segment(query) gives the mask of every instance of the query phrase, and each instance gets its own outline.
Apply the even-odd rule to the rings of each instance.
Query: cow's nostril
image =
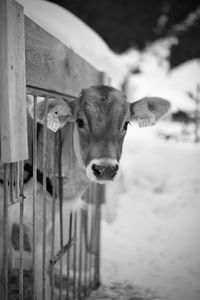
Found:
[[[117,172],[119,168],[119,165],[117,163],[114,168],[114,171]]]
[[[119,168],[118,164],[117,164],[114,166],[110,167],[110,171],[112,176],[114,177],[116,175]]]
[[[98,177],[100,176],[104,168],[95,164],[93,164],[92,167],[92,169],[95,175]]]

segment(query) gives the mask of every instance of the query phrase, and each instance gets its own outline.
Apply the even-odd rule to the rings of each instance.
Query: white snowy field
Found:
[[[109,285],[115,282],[121,283],[126,282],[144,289],[150,289],[162,299],[171,300],[200,300],[200,294],[200,214],[200,146],[189,143],[177,143],[158,140],[154,135],[155,128],[139,129],[134,124],[129,130],[125,141],[123,157],[121,164],[122,174],[122,180],[119,190],[119,200],[116,204],[116,217],[110,222],[106,221],[107,217],[104,210],[104,219],[102,223],[102,283]]]

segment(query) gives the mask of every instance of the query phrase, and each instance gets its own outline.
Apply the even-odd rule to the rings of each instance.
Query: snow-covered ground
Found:
[[[106,297],[103,289],[103,296],[96,299],[109,299],[109,291],[111,292],[110,299],[118,299],[117,296],[112,298],[112,294],[118,285],[126,291],[120,299],[137,299],[134,293],[138,293],[138,299],[192,300],[200,300],[200,236],[199,232],[200,224],[200,146],[194,145],[189,138],[186,143],[180,141],[176,143],[173,141],[167,142],[158,138],[157,134],[159,130],[179,136],[179,132],[184,128],[179,124],[168,121],[158,123],[154,128],[138,129],[135,124],[129,128],[127,137],[124,146],[124,151],[121,165],[122,173],[122,181],[112,188],[108,187],[110,200],[103,209],[102,234],[102,280],[106,288]],[[127,85],[127,94],[130,102],[148,95],[164,97],[171,100],[172,107],[171,111],[194,109],[194,105],[186,94],[187,91],[195,89],[200,77],[200,60],[190,61],[171,71],[160,67],[156,58],[151,58],[141,62],[141,68],[144,73],[131,75]],[[145,293],[149,288],[152,293]]]
[[[126,282],[144,289],[150,289],[162,299],[173,300],[200,300],[200,236],[199,232],[200,224],[200,146],[192,144],[177,143],[161,141],[154,137],[154,128],[140,129],[133,125],[129,130],[125,143],[123,157],[121,165],[123,182],[120,193],[116,219],[110,224],[103,219],[102,224],[102,280],[104,284],[110,285],[114,282],[122,283]]]

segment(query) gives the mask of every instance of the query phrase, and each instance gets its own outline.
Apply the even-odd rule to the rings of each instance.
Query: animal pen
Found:
[[[13,0],[0,0],[0,8],[0,120],[1,147],[0,154],[1,161],[0,168],[0,292],[0,299],[36,299],[37,285],[36,281],[37,275],[35,267],[36,261],[36,236],[38,229],[37,225],[41,223],[42,247],[42,263],[40,267],[43,271],[42,282],[42,300],[46,300],[46,274],[44,270],[46,266],[46,239],[47,214],[50,214],[52,226],[51,241],[51,259],[48,264],[51,292],[51,299],[85,299],[93,288],[97,287],[100,281],[100,230],[101,204],[104,200],[104,187],[92,183],[83,197],[88,204],[86,208],[77,212],[63,212],[62,206],[63,202],[62,152],[61,129],[54,133],[47,129],[47,106],[50,98],[58,98],[68,102],[73,101],[79,94],[82,88],[105,83],[105,74],[97,70],[30,19],[24,15],[22,6]],[[32,204],[28,221],[31,228],[32,244],[27,238],[26,233],[28,229],[24,224],[26,205],[26,190],[30,192]],[[44,98],[45,108],[44,126],[36,124],[36,104]],[[33,115],[32,122],[27,115],[26,94],[32,95]],[[38,213],[37,186],[38,181],[41,186],[42,212]],[[55,210],[57,206],[59,211],[59,232],[55,224]],[[42,148],[38,148],[38,135],[43,126],[42,142]],[[49,152],[49,144],[53,145]],[[11,221],[15,221],[10,228]]]

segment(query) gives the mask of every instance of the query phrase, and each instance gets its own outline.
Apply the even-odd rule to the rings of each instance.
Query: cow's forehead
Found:
[[[87,113],[92,113],[97,114],[101,113],[105,114],[110,113],[108,114],[114,113],[121,114],[121,113],[125,114],[127,112],[128,106],[125,95],[123,93],[116,89],[111,87],[103,86],[93,86],[83,91],[78,104],[78,111],[82,110]]]

